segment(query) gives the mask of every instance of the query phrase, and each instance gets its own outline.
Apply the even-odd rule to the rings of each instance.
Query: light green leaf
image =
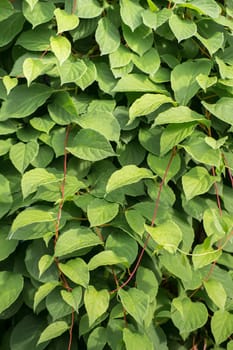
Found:
[[[143,168],[138,168],[137,166],[133,165],[126,165],[121,169],[114,172],[110,177],[107,184],[106,188],[106,192],[108,193],[113,191],[124,186],[139,182],[141,180],[147,178],[153,178],[153,174],[152,173],[149,169]]]
[[[150,168],[155,174],[161,176],[159,177],[163,178],[168,165],[171,158],[171,152],[170,152],[165,155],[165,156],[161,157],[154,155],[150,153],[149,154],[147,158],[147,162]],[[180,169],[181,165],[181,160],[179,154],[177,154],[172,160],[172,161],[168,170],[166,173],[165,184],[167,184],[169,180],[170,180],[177,174]]]
[[[78,59],[74,60],[70,59],[67,59],[64,63],[58,66],[58,70],[60,77],[61,81],[61,85],[72,82],[76,83],[77,81],[83,77],[83,76],[87,71],[87,67],[83,60]]]
[[[33,29],[37,26],[43,23],[45,23],[49,21],[53,18],[55,7],[53,3],[54,2],[43,2],[39,1],[34,5],[33,10],[27,2],[23,2],[23,14],[28,21],[32,24],[33,28]]]
[[[126,25],[122,25],[123,31],[123,35],[128,45],[133,51],[137,53],[141,56],[146,52],[152,47],[153,39],[153,34],[151,29],[143,25],[142,25],[133,31],[127,26]]]
[[[136,278],[136,284],[138,289],[141,290],[150,297],[150,302],[153,302],[158,292],[159,285],[154,273],[148,268],[146,268],[142,266],[140,266],[137,271]]]
[[[199,166],[195,166],[197,167],[194,167],[182,177],[182,182],[185,195],[186,199],[189,200],[196,196],[207,192],[214,183],[214,182],[219,181],[217,177],[210,176],[208,172],[205,168]]]
[[[86,67],[86,68],[83,73],[75,82],[83,91],[97,79],[97,72],[95,64],[90,60],[82,60],[82,63],[85,63]]]
[[[106,328],[102,327],[96,327],[91,333],[88,338],[87,345],[88,350],[95,350],[97,349],[102,350],[104,347],[107,341],[107,332]]]
[[[31,11],[33,10],[35,5],[37,4],[39,0],[24,0],[29,4]]]
[[[64,274],[66,276],[72,281],[86,288],[88,286],[89,280],[89,274],[88,267],[84,260],[80,258],[75,258],[77,259],[72,259],[65,263],[59,263],[59,268]]]
[[[56,281],[50,281],[40,286],[37,290],[34,296],[34,302],[33,307],[34,311],[35,311],[40,302],[50,293],[58,286],[60,285],[60,282]]]
[[[18,214],[14,220],[12,224],[9,239],[21,239],[23,240],[40,238],[41,237],[50,231],[54,230],[55,225],[56,217],[55,213],[44,210],[36,209],[32,208],[28,208]],[[38,224],[41,224],[39,228]]]
[[[217,82],[217,78],[216,76],[212,77],[208,77],[208,75],[203,74],[199,74],[196,78],[197,81],[199,85],[204,91],[205,93],[207,89],[212,86],[216,84]]]
[[[127,291],[121,289],[117,292],[121,300],[121,302],[126,311],[142,326],[143,326],[144,321],[148,311],[149,305],[149,296],[146,294],[141,290],[135,288],[131,288]]]
[[[0,47],[2,47],[6,45],[12,41],[18,33],[22,30],[25,20],[20,11],[16,12],[15,12],[10,16],[6,19],[2,21],[0,21],[0,34],[1,32],[0,41]],[[3,12],[4,14],[5,12],[5,8]],[[1,9],[0,7],[0,12],[2,12]],[[1,13],[0,17],[3,14]]]
[[[143,9],[140,5],[138,0],[127,0],[129,1],[120,0],[120,14],[122,19],[125,24],[129,26],[132,31],[133,31],[142,24],[142,18],[141,16]]]
[[[8,75],[7,75],[3,77],[3,83],[7,91],[7,95],[9,95],[10,91],[16,86],[17,86],[18,82],[18,79],[16,78],[12,78]]]
[[[206,307],[203,303],[199,302],[192,302],[188,297],[184,296],[185,297],[180,297],[173,299],[171,309],[171,317],[174,324],[179,330],[181,336],[184,340],[188,337],[189,333],[204,326],[208,319],[208,312]],[[177,309],[177,305],[180,307]]]
[[[24,199],[34,192],[37,191],[38,187],[44,184],[47,184],[57,182],[62,179],[58,179],[54,174],[47,171],[46,169],[42,168],[38,168],[30,170],[23,175],[21,185]]]
[[[2,261],[6,259],[10,254],[14,252],[18,244],[18,241],[8,240],[8,227],[2,225],[1,229],[0,240],[0,244],[1,248],[0,253],[0,261]]]
[[[133,55],[131,51],[126,47],[121,44],[116,51],[113,52],[109,54],[109,59],[111,68],[117,68],[127,66],[131,61],[133,57]]]
[[[0,191],[0,218],[2,218],[10,209],[13,203],[13,198],[11,192],[10,183],[8,179],[4,176],[1,173],[0,175],[0,184],[1,182]]]
[[[178,41],[179,42],[185,39],[187,39],[195,35],[197,31],[197,27],[195,23],[189,19],[183,19],[177,15],[176,14],[172,14],[172,15],[169,19],[169,25],[171,29]]]
[[[182,239],[182,232],[178,225],[172,221],[166,221],[166,222],[155,227],[150,227],[152,226],[145,225],[145,229],[151,236],[155,242],[159,245],[160,245],[166,250],[171,253],[175,253]]]
[[[91,161],[95,161],[103,159],[115,155],[115,154],[110,144],[106,138],[102,135],[94,130],[88,129],[81,129],[73,139],[71,145],[66,149],[71,153],[78,158]]]
[[[54,257],[47,254],[43,255],[40,259],[38,264],[39,272],[39,276],[41,276],[54,262]]]
[[[150,28],[154,29],[155,30],[167,21],[172,14],[173,13],[170,9],[164,8],[163,8],[159,11],[155,13],[148,9],[143,11],[142,15],[143,21],[144,24]],[[154,2],[153,5],[155,5]],[[148,0],[150,1],[152,0]]]
[[[233,126],[233,120],[232,113],[233,105],[233,101],[232,97],[222,97],[215,103],[217,104],[210,104],[204,101],[202,101],[203,106],[211,113],[216,117],[221,120]]]
[[[224,212],[220,215],[219,209],[209,208],[204,211],[203,219],[203,223],[205,231],[207,235],[208,236],[213,238],[214,236],[215,241],[219,240],[219,239],[224,237],[228,232],[227,232],[231,226],[228,228],[227,222],[224,222],[224,218],[228,219],[228,217],[226,217],[226,213]]]
[[[80,304],[82,299],[82,288],[79,286],[74,288],[73,287],[72,291],[61,290],[61,295],[64,301],[70,306],[78,313]]]
[[[35,117],[31,119],[30,118],[30,123],[34,129],[38,130],[39,131],[44,132],[48,134],[51,129],[52,129],[55,124],[48,115],[45,115],[41,117]]]
[[[91,226],[97,226],[101,225],[110,221],[117,215],[119,209],[119,205],[120,204],[107,202],[106,200],[96,198],[88,205],[87,210],[87,215],[88,219],[90,222]]]
[[[150,94],[148,93],[143,95],[139,98],[134,101],[129,110],[129,115],[130,121],[133,121],[136,117],[146,115],[152,113],[162,105],[168,103],[172,103],[174,106],[175,102],[171,98],[165,95],[159,94]]]
[[[52,68],[53,64],[47,64],[45,60],[44,62],[43,59],[29,58],[28,58],[24,61],[23,66],[23,73],[27,80],[27,83],[29,87],[31,83],[31,82],[37,78],[39,76],[44,74],[49,70]]]
[[[54,12],[57,24],[57,34],[63,33],[65,31],[69,31],[76,28],[78,26],[79,22],[79,18],[74,14],[68,14],[66,11],[59,8],[56,8]]]
[[[93,256],[89,262],[88,265],[89,270],[91,271],[101,266],[114,265],[121,264],[126,266],[129,267],[128,261],[127,258],[120,255],[111,250],[105,250]]]
[[[158,69],[159,69],[160,63],[160,57],[157,50],[155,48],[151,48],[151,49],[141,56],[136,55],[133,55],[133,62],[136,66],[138,68],[143,72],[151,75],[155,74]]]
[[[20,294],[23,288],[24,282],[23,277],[19,274],[13,272],[7,271],[0,271],[0,287],[1,291],[0,306],[0,314],[11,306],[16,300]]]
[[[97,17],[102,13],[103,9],[100,5],[96,0],[79,0],[77,3],[77,15],[81,18],[93,18]]]
[[[199,85],[196,80],[197,76],[200,74],[210,75],[209,74],[211,67],[211,62],[206,59],[201,59],[194,61],[188,61],[178,65],[174,68],[171,74],[171,85],[174,92],[176,101],[182,105],[187,105],[191,98],[196,94],[199,89]]]
[[[216,57],[216,61],[218,65],[220,74],[222,79],[233,79],[233,72],[232,65],[230,66],[224,63],[225,62],[218,57]],[[223,32],[222,35],[223,37]]]
[[[95,36],[98,44],[100,48],[101,54],[102,55],[108,54],[117,50],[120,44],[120,35],[117,28],[115,26],[106,16],[99,20]]]
[[[214,261],[217,261],[220,256],[221,256],[222,252],[221,250],[217,249],[213,249],[211,245],[211,238],[207,237],[203,243],[195,246],[192,257],[194,268],[196,270],[208,265]]]
[[[78,112],[77,111],[74,103],[71,97],[68,92],[64,91],[57,93],[52,101],[53,102],[48,105],[48,111],[51,118],[56,124],[63,125],[67,125],[76,120],[78,116]]]
[[[51,37],[50,40],[51,49],[54,54],[57,58],[61,66],[64,62],[65,62],[70,55],[71,53],[71,45],[68,39],[62,36],[58,36],[54,37]]]
[[[190,122],[192,123],[188,123],[180,124],[181,123],[173,124],[169,124],[163,132],[160,139],[160,147],[161,155],[165,154],[166,153],[172,149],[173,147],[177,145],[187,137],[191,135],[196,125],[196,122]]]
[[[47,341],[58,337],[62,334],[69,329],[69,328],[68,324],[64,321],[57,321],[53,323],[52,323],[43,330],[37,343],[38,344],[42,343]]]
[[[209,125],[209,121],[202,115],[196,112],[185,106],[181,106],[177,107],[173,107],[164,112],[159,113],[155,120],[154,124],[151,126],[154,126],[164,124],[188,123],[193,122],[197,122],[208,126]]]
[[[182,146],[185,150],[195,161],[213,166],[213,165],[219,167],[221,162],[221,155],[220,150],[211,148],[205,141],[205,138],[203,134],[199,132],[194,132],[189,139],[186,140],[182,145]]]
[[[132,332],[130,329],[126,328],[124,328],[123,331],[123,339],[126,346],[126,350],[142,350],[140,349],[147,350],[153,350],[154,348],[153,344],[151,340],[144,332],[144,334]]]
[[[116,255],[124,258],[127,259],[128,265],[129,266],[131,266],[135,260],[137,256],[138,252],[138,246],[136,242],[133,238],[121,231],[116,230],[116,231],[111,232],[106,241],[105,249],[113,251]]]
[[[133,74],[128,74],[124,76],[120,79],[112,90],[114,92],[125,92],[129,91],[138,92],[147,92],[166,93],[166,91],[159,85],[154,83],[150,80],[148,78],[145,74],[131,73]]]
[[[92,247],[103,243],[93,231],[86,227],[82,227],[75,229],[71,229],[67,231],[66,231],[61,235],[59,237],[56,245],[55,252],[55,256],[64,256],[71,253],[75,252],[84,248]]]
[[[217,281],[213,279],[209,279],[209,280],[203,282],[205,289],[207,293],[210,298],[220,309],[224,310],[225,305],[227,297],[226,292],[221,282]]]
[[[212,317],[211,322],[211,330],[214,337],[216,344],[220,344],[225,341],[229,337],[230,337],[233,332],[233,315],[231,314],[227,311],[221,310],[217,310]]]
[[[210,54],[211,56],[221,48],[223,48],[224,40],[224,34],[220,32],[216,32],[209,38],[207,38],[207,39],[197,33],[196,35],[195,35],[200,42],[206,47]],[[217,57],[216,60],[217,62]]]
[[[84,301],[85,307],[87,311],[89,322],[89,327],[92,326],[95,321],[107,311],[109,304],[110,296],[107,290],[104,289],[100,291],[96,290],[94,286],[89,286],[85,291],[84,297]]]
[[[213,0],[204,0],[206,1],[198,0],[194,0],[190,2],[178,4],[178,6],[187,7],[196,10],[198,13],[203,14],[209,16],[213,18],[218,18],[221,12],[221,7]]]
[[[228,136],[223,137],[217,140],[216,140],[212,137],[207,136],[205,137],[205,141],[212,149],[216,150],[219,149],[224,145],[228,138]]]
[[[31,141],[26,144],[21,142],[18,143],[13,145],[10,150],[9,155],[11,161],[17,170],[22,174],[23,174],[25,170],[29,165],[35,158],[38,153],[39,149],[39,144],[35,141]]]
[[[13,139],[11,138],[7,138],[9,139],[1,140],[0,141],[0,156],[4,155],[8,153],[13,143]]]
[[[2,106],[0,112],[0,120],[2,121],[6,120],[10,118],[23,118],[26,116],[30,115],[37,110],[37,108],[41,106],[47,99],[51,95],[53,91],[51,88],[47,87],[43,84],[32,84],[29,88],[25,85],[21,85],[14,88],[10,93],[5,101],[3,101]],[[27,96],[27,98],[24,97]]]

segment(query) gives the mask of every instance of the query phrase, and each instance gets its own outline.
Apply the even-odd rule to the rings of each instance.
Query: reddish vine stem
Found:
[[[220,215],[221,217],[222,215],[222,211],[220,198],[217,184],[218,183],[214,182],[214,185],[216,197],[218,207]],[[212,168],[212,175],[215,176],[216,176],[215,168],[213,166]]]
[[[227,160],[227,159],[224,154],[222,154],[226,168],[227,168],[228,173],[231,183],[232,189],[233,187],[233,177],[230,169],[229,164]]]
[[[157,197],[155,203],[155,205],[153,217],[151,223],[151,227],[155,226],[155,222],[157,215],[159,205],[161,194],[167,175],[174,157],[175,157],[176,153],[176,147],[174,147],[172,151],[171,156],[168,163],[164,174],[161,182],[159,186],[159,189]],[[117,288],[109,292],[112,294],[118,291],[126,286],[131,281],[138,269],[148,244],[150,237],[149,233],[148,233],[145,240],[144,244],[137,261],[135,266],[133,270],[126,281]]]
[[[71,321],[71,325],[69,331],[69,342],[67,350],[71,350],[72,342],[73,335],[74,319],[74,309],[72,309]]]

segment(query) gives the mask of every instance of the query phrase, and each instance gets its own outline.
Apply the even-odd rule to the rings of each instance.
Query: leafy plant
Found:
[[[233,320],[233,218],[232,191],[233,149],[233,5],[233,1],[195,0],[111,0],[48,1],[36,0],[0,0],[0,97],[1,101],[0,116],[0,215],[1,221],[0,244],[0,318],[1,348],[5,350],[32,349],[135,349],[232,349]]]

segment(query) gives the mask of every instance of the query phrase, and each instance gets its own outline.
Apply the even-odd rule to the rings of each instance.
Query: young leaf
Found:
[[[211,240],[210,238],[206,238],[204,242],[204,243],[196,245],[193,251],[192,259],[195,270],[199,269],[210,264],[211,262],[216,261],[217,261],[220,256],[221,256],[222,252],[220,249],[213,249],[211,245]]]
[[[176,124],[176,123],[180,124],[193,122],[197,122],[208,126],[209,125],[209,121],[202,115],[196,112],[185,106],[180,106],[178,107],[173,107],[164,112],[159,113],[155,120],[154,125],[153,123],[152,127],[157,125],[166,124]]]
[[[207,293],[210,298],[220,309],[224,310],[225,305],[227,297],[226,291],[225,290],[222,284],[214,279],[210,279],[208,280],[203,282],[204,284],[205,289]]]
[[[10,150],[9,155],[11,161],[17,170],[22,174],[23,174],[25,170],[33,160],[34,160],[38,153],[39,149],[39,144],[35,141],[31,141],[26,144],[21,142],[18,143],[13,145]]]
[[[154,348],[153,344],[151,340],[144,332],[144,334],[132,332],[130,329],[126,328],[124,328],[123,331],[123,339],[126,346],[126,350],[138,350],[142,349],[147,350],[153,350]]]
[[[211,330],[215,340],[216,344],[220,344],[225,341],[229,337],[230,337],[233,332],[233,315],[228,312],[229,311],[223,310],[219,310],[214,313],[214,314],[211,320]]]
[[[219,99],[216,104],[210,104],[204,101],[202,101],[202,103],[207,110],[219,119],[233,126],[233,120],[232,113],[233,105],[233,101],[231,97],[223,97]]]
[[[65,31],[69,31],[76,28],[78,26],[79,22],[79,18],[74,14],[68,14],[66,11],[59,8],[56,8],[56,9],[54,12],[57,24],[57,34],[63,33]]]
[[[127,0],[129,1],[120,0],[120,14],[122,19],[125,24],[129,26],[132,31],[133,31],[142,24],[142,16],[141,16],[143,9],[140,5],[138,0]]]
[[[185,39],[187,39],[195,35],[197,31],[197,28],[196,23],[188,19],[180,19],[182,18],[175,14],[173,14],[169,19],[169,24],[171,29],[178,41],[179,42]]]
[[[45,328],[41,334],[37,344],[41,344],[42,343],[60,336],[62,334],[69,329],[69,328],[68,324],[64,321],[58,321],[53,323],[52,323]]]
[[[106,188],[106,192],[109,193],[124,186],[139,182],[141,180],[147,178],[153,178],[153,174],[152,173],[149,169],[143,168],[138,168],[137,166],[133,165],[126,165],[121,169],[114,172],[110,177],[107,184]]]
[[[132,56],[133,63],[139,68],[142,72],[147,73],[151,75],[154,75],[159,68],[160,64],[160,57],[158,51],[154,48],[152,47],[151,49],[147,51],[144,55],[140,56],[136,55],[136,54]]]
[[[67,38],[66,38],[62,36],[58,36],[54,37],[51,37],[50,40],[51,49],[54,54],[57,58],[61,66],[66,60],[67,60],[71,53],[71,45]]]
[[[61,290],[61,295],[64,301],[70,306],[78,313],[80,304],[82,299],[82,289],[79,285],[78,287],[73,288],[71,292],[65,290]]]
[[[66,276],[72,281],[86,288],[88,286],[89,280],[89,273],[87,264],[82,259],[78,258],[74,259],[70,259],[67,263],[59,263],[59,268],[64,274]]]
[[[0,307],[0,314],[11,306],[16,300],[20,294],[22,290],[24,285],[24,281],[23,277],[19,274],[9,271],[0,271],[0,286],[1,290]]]
[[[120,35],[117,28],[115,26],[107,17],[103,17],[103,18],[99,20],[98,25],[96,32],[96,40],[99,45],[102,56],[108,54],[117,50],[120,44]]]
[[[3,83],[7,91],[7,95],[9,95],[10,91],[16,86],[17,86],[18,82],[18,79],[16,78],[11,78],[11,77],[7,75],[3,77]]]
[[[32,81],[36,79],[38,76],[42,75],[52,68],[53,65],[51,64],[47,64],[46,61],[41,60],[43,59],[30,58],[28,58],[24,61],[23,66],[23,73],[27,80],[28,87],[30,86]]]
[[[39,1],[33,6],[33,10],[27,2],[23,2],[23,13],[26,19],[32,24],[33,28],[33,29],[37,26],[43,23],[45,23],[49,21],[53,18],[54,14],[55,7],[53,3],[51,2],[43,2]]]
[[[91,226],[97,226],[101,225],[110,221],[117,215],[119,209],[119,205],[120,204],[107,202],[106,200],[96,198],[88,205],[87,210],[87,215],[90,222]]]
[[[60,282],[56,281],[50,281],[40,286],[36,292],[34,296],[34,302],[33,307],[34,311],[35,311],[40,302],[50,293],[59,285],[60,285]]]
[[[89,322],[89,326],[92,326],[95,321],[106,312],[109,305],[110,296],[109,295],[108,291],[104,289],[100,290],[101,291],[96,290],[94,286],[90,286],[85,290],[84,299],[84,303],[87,311]]]
[[[111,250],[106,250],[97,254],[92,257],[88,264],[88,269],[91,271],[101,266],[111,265],[115,265],[120,264],[124,265],[128,267],[129,265],[127,258],[122,256],[115,252]]]

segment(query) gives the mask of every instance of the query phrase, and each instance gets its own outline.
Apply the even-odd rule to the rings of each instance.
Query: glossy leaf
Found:
[[[65,31],[68,31],[73,29],[77,27],[79,23],[79,20],[77,16],[73,14],[69,14],[64,10],[62,10],[58,8],[56,8],[56,9],[54,12],[57,24],[57,34],[59,34]]]
[[[112,265],[122,264],[127,266],[129,265],[128,262],[127,258],[120,255],[111,250],[107,250],[97,254],[89,261],[88,266],[88,267],[90,271],[95,269],[101,266]]]
[[[99,291],[94,288],[95,287],[90,285],[86,290],[84,296],[84,301],[85,307],[87,311],[89,322],[89,326],[91,326],[97,319],[98,318],[105,313],[107,309],[109,304],[109,298],[110,300],[109,293],[104,289]]]
[[[77,259],[73,259],[68,261],[66,264],[62,263],[59,263],[59,267],[60,269],[64,274],[66,276],[75,283],[84,287],[87,287],[89,282],[89,273],[87,265],[82,259],[78,258]]]
[[[58,286],[61,284],[57,281],[50,281],[40,286],[36,292],[34,298],[34,302],[33,307],[35,311],[37,307],[42,300]]]
[[[51,37],[50,40],[51,49],[54,54],[58,60],[61,66],[64,62],[65,62],[70,55],[71,53],[71,45],[69,41],[65,37],[61,36],[56,36],[58,37]]]
[[[40,344],[47,341],[57,337],[59,336],[69,329],[69,328],[68,324],[64,321],[58,321],[53,323],[52,323],[45,328],[41,334],[37,344]]]

